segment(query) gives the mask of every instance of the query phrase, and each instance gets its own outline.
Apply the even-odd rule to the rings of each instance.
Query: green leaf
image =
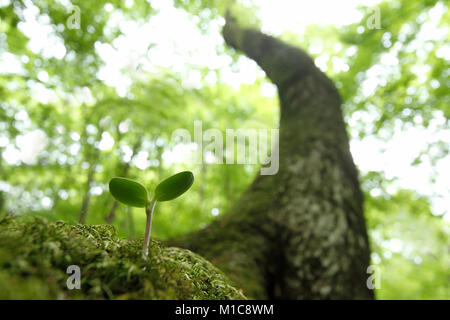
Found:
[[[119,177],[115,177],[110,180],[109,184],[109,188],[110,192],[115,199],[120,202],[127,205],[135,207],[145,207],[148,202],[148,193],[145,187],[141,184],[133,180],[125,178]]]
[[[194,179],[193,173],[189,171],[185,171],[174,175],[161,182],[155,189],[155,200],[160,201],[168,201],[176,198],[181,195],[189,189],[193,183]]]

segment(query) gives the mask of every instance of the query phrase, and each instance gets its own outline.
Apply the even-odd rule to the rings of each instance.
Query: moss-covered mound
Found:
[[[34,217],[0,219],[0,299],[245,299],[244,295],[232,286],[226,276],[206,260],[188,250],[171,247],[165,247],[156,241],[152,241],[148,259],[144,260],[141,255],[142,241],[117,239],[114,227],[107,225],[92,226],[82,225],[69,225],[63,222],[51,223],[42,218]],[[69,265],[76,265],[80,267],[81,275],[81,289],[67,289],[67,280],[74,272],[66,273]]]

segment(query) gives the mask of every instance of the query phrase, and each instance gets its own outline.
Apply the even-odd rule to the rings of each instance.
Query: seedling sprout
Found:
[[[151,232],[152,217],[157,202],[169,201],[178,197],[187,191],[193,183],[194,179],[192,172],[188,171],[183,171],[172,176],[164,180],[156,186],[154,194],[151,199],[145,186],[138,182],[127,178],[119,177],[112,178],[109,183],[109,190],[113,197],[118,201],[128,206],[145,208],[146,216],[146,224],[143,248],[143,256],[147,258]]]

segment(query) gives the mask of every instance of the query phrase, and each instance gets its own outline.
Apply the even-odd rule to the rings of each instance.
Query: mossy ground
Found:
[[[0,219],[0,299],[246,299],[242,292],[233,287],[225,275],[206,260],[188,250],[172,247],[166,247],[156,241],[152,241],[148,260],[142,258],[142,240],[122,240],[117,237],[114,227],[107,225],[90,226],[86,225],[70,225],[63,222],[52,223],[38,217],[21,217]],[[81,272],[81,289],[68,290],[66,281],[70,275],[66,272],[69,265],[79,265]]]

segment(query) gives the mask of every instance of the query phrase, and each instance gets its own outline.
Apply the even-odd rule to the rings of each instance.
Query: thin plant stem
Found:
[[[143,246],[143,257],[146,258],[148,257],[149,245],[151,232],[152,218],[153,212],[156,205],[157,200],[153,200],[145,207],[147,219],[146,220],[146,225],[144,241]]]

